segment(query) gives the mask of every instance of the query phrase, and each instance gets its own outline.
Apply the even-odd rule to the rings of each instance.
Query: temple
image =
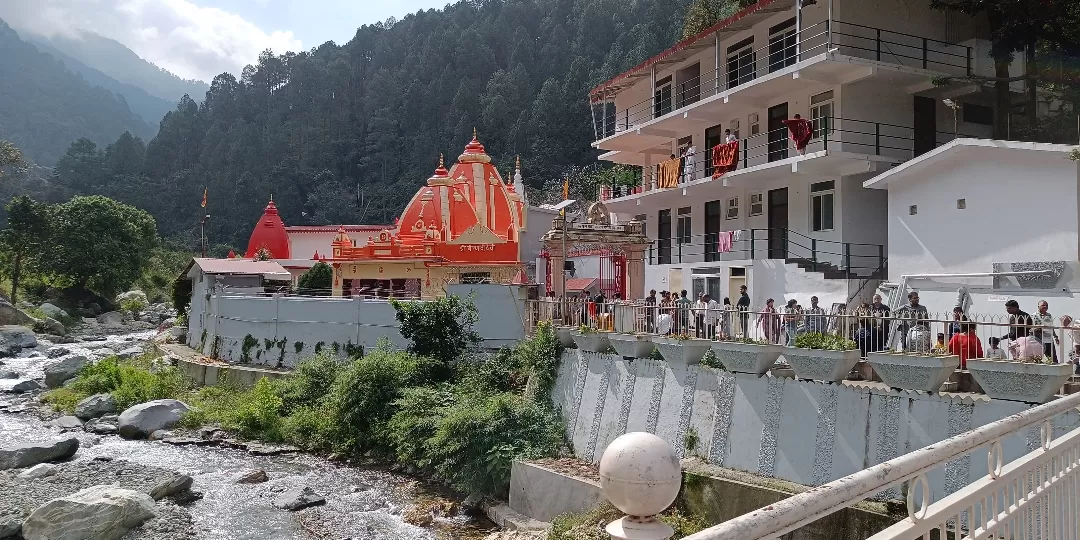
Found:
[[[252,233],[246,254],[246,258],[253,258],[262,250],[297,277],[318,261],[326,262],[334,268],[333,291],[334,296],[370,295],[430,298],[444,295],[446,284],[460,282],[529,282],[523,270],[522,233],[526,231],[528,210],[518,161],[512,184],[504,181],[474,133],[474,137],[449,171],[441,160],[433,174],[411,199],[394,226],[362,226],[286,227],[272,199]]]

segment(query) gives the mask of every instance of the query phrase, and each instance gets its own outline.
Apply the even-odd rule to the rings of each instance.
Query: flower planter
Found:
[[[584,333],[574,330],[571,334],[575,343],[580,350],[591,352],[602,353],[606,352],[610,347],[610,343],[608,337],[609,333],[605,332],[594,332]]]
[[[1069,364],[1029,364],[1016,362],[981,359],[972,359],[967,361],[967,368],[986,395],[992,398],[1030,403],[1044,403],[1051,400],[1073,373],[1073,366]]]
[[[893,388],[908,390],[918,390],[928,392],[938,392],[959,366],[959,357],[954,355],[950,356],[927,356],[912,354],[901,354],[877,352],[867,353],[867,360],[884,383]]]
[[[650,356],[655,348],[655,346],[652,341],[652,336],[637,334],[612,333],[607,336],[610,344],[620,356],[632,358],[646,358]]]
[[[788,362],[797,378],[839,383],[844,380],[859,360],[861,353],[858,349],[842,351],[788,347],[782,347],[781,352]]]
[[[673,364],[689,365],[698,364],[705,355],[711,348],[711,341],[702,339],[681,339],[661,337],[654,337],[653,342],[665,360]]]
[[[560,342],[563,347],[572,347],[577,346],[572,335],[574,328],[567,326],[555,326],[555,332]]]
[[[781,347],[777,345],[716,341],[711,344],[711,348],[719,361],[731,372],[744,373],[751,373],[761,377],[772,368],[781,353]]]

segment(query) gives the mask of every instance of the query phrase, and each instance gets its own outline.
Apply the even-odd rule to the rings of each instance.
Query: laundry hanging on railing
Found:
[[[732,251],[737,231],[724,231],[719,233],[717,245],[717,253],[728,253]]]
[[[678,186],[681,161],[678,157],[660,163],[658,166],[658,179],[657,188],[660,189],[674,188]]]
[[[714,146],[712,154],[713,174],[714,179],[718,178],[723,175],[736,169],[738,163],[739,147],[739,141],[736,140],[729,143],[721,144]]]
[[[783,121],[789,130],[790,138],[795,144],[797,150],[801,151],[805,149],[813,134],[812,124],[808,120],[801,118],[788,119]]]

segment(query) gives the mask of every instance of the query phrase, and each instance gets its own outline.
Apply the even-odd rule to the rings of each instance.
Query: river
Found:
[[[304,538],[349,538],[377,540],[475,538],[491,525],[463,517],[437,520],[432,529],[424,529],[402,522],[401,513],[418,491],[418,484],[408,477],[376,469],[342,465],[306,454],[255,456],[240,450],[213,447],[173,446],[159,442],[131,441],[115,436],[101,436],[74,431],[82,444],[75,460],[89,460],[101,456],[169,469],[189,475],[195,480],[192,489],[203,494],[203,498],[187,506],[196,526],[196,538],[210,540],[280,540]],[[9,410],[0,412],[0,446],[51,439],[59,436],[59,431],[34,415],[20,410],[19,404],[26,399],[0,392],[0,404],[6,404]],[[271,502],[276,490],[307,485],[326,498],[327,505],[292,513],[272,508]],[[21,357],[4,359],[5,369],[13,369],[40,380],[44,368],[52,361],[40,356],[48,347],[43,343],[37,352],[24,352]],[[265,470],[271,480],[261,484],[238,484],[234,481],[242,473],[255,469]],[[129,346],[146,341],[149,333],[112,337],[106,343],[116,346]],[[86,343],[63,345],[73,352],[85,352]],[[89,346],[96,349],[102,341]]]

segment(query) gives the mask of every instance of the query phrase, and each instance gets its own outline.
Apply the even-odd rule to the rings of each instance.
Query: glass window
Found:
[[[811,97],[810,118],[812,126],[814,138],[820,138],[826,136],[830,133],[831,129],[833,115],[833,92],[831,90]]]
[[[835,193],[834,189],[835,185],[835,181],[827,181],[811,184],[811,227],[812,231],[827,231],[834,229],[834,199]]]
[[[739,197],[733,197],[728,199],[727,200],[726,211],[725,218],[729,220],[733,219],[737,219],[739,214]]]
[[[763,193],[750,193],[749,200],[749,216],[757,216],[763,214]]]

